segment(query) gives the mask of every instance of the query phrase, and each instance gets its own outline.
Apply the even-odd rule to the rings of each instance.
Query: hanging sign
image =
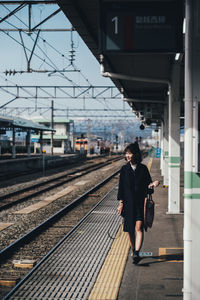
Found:
[[[99,44],[101,53],[110,52],[131,52],[136,53],[155,52],[178,53],[183,52],[183,1],[179,0],[175,0],[173,1],[153,1],[113,2],[107,2],[101,1],[100,14],[100,39]]]

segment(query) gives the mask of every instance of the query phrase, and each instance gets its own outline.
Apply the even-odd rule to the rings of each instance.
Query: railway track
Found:
[[[13,261],[20,258],[27,259],[31,259],[38,263],[70,230],[73,230],[73,228],[81,218],[83,218],[102,197],[105,194],[117,183],[118,179],[116,176],[119,172],[120,168],[98,184],[88,190],[65,206],[59,211],[18,239],[5,248],[0,251],[0,260],[1,268],[0,275],[4,274],[4,278],[8,278],[18,280],[23,278],[28,273],[28,269],[18,269],[13,266]],[[0,288],[0,296],[4,296],[12,287]],[[97,193],[100,193],[98,198],[96,197]],[[99,192],[102,190],[103,188],[103,192]]]
[[[1,174],[0,175],[0,188],[7,186],[10,182],[13,186],[13,183],[18,184],[16,183],[24,182],[24,180],[31,180],[34,178],[44,177],[49,176],[79,167],[81,166],[79,165],[90,165],[99,161],[100,162],[109,159],[108,156],[102,155],[103,156],[92,157],[86,158],[84,159],[78,156],[76,157],[72,157],[72,161],[67,161],[67,162],[60,160],[55,166],[47,167],[46,165],[44,170],[43,168],[34,170],[32,169],[16,172],[14,171]],[[120,155],[113,155],[111,159],[115,157]]]
[[[96,170],[112,163],[122,158],[120,157],[116,157],[114,158],[109,158],[106,162],[102,162],[96,163],[97,164],[91,166],[91,165],[81,168],[77,168],[74,170],[70,172],[68,171],[61,174],[63,175],[57,175],[44,181],[37,183],[34,184],[30,186],[22,188],[21,189],[0,195],[0,211],[7,209],[15,205],[23,202],[29,199],[36,197],[42,193],[52,190],[65,184],[71,181]]]
[[[0,174],[0,178],[1,184],[9,180],[14,179],[17,177],[21,177],[32,174],[33,176],[42,173],[44,173],[43,166],[43,157],[41,156],[31,156],[32,159],[36,158],[40,160],[40,166],[37,166],[39,167],[35,169],[29,168],[29,170],[16,171],[14,170],[11,172],[6,172],[2,174]],[[63,169],[63,167],[62,165],[61,167],[61,162],[59,159],[56,166],[48,165],[47,164],[45,160],[45,173],[50,173],[55,172],[58,168]],[[70,167],[77,164],[76,161],[77,159],[83,162],[88,160],[85,158],[78,156],[77,158],[73,158],[72,161],[62,161],[62,164],[65,168]],[[27,156],[23,156],[25,157],[20,157],[20,159],[24,159],[23,158],[27,159]],[[11,157],[10,157],[6,159],[9,160],[7,161],[11,162]]]

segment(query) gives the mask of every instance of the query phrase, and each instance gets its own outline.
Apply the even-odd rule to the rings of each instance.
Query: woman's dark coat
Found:
[[[149,191],[148,186],[152,181],[148,170],[146,166],[141,163],[137,164],[136,170],[134,171],[129,162],[121,168],[119,184],[118,193],[118,197],[117,195],[118,200],[123,200],[123,205],[124,227],[124,231],[129,232],[135,232],[135,227],[136,217],[142,220],[144,219],[144,200],[147,195]]]

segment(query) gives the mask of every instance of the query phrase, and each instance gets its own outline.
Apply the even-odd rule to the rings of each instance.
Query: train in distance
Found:
[[[87,137],[77,137],[75,143],[75,151],[80,153],[87,154],[85,153],[91,154],[95,154],[93,153],[100,154],[109,154],[111,150],[111,143],[108,141],[104,142],[104,141],[101,137],[93,138],[88,139]]]

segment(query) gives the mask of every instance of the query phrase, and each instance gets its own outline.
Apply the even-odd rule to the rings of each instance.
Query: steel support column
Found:
[[[200,90],[199,86],[200,74],[200,33],[199,29],[200,7],[198,0],[186,0],[186,23],[185,46],[185,127],[184,168],[184,286],[183,290],[184,294],[184,300],[196,300],[200,299],[200,287],[199,283],[200,273],[200,238],[199,240],[200,232],[200,220],[199,216],[200,208],[200,178],[199,174],[195,173],[193,166],[197,163],[194,159],[194,149],[193,138],[195,129],[193,115],[193,106],[196,101],[200,101]]]
[[[163,178],[163,184],[164,186],[168,186],[168,107],[167,104],[164,108],[164,112],[163,133]]]
[[[178,63],[174,63],[172,71],[172,77],[171,84],[169,90],[169,146],[168,169],[169,183],[168,196],[168,213],[180,213],[180,66]]]

